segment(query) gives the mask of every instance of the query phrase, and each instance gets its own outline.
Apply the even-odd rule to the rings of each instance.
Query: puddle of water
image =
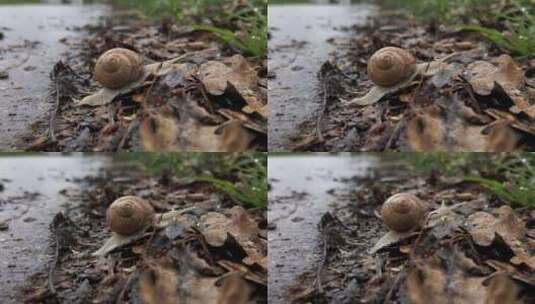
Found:
[[[51,109],[52,104],[46,101],[47,90],[50,85],[49,75],[55,63],[61,59],[63,53],[70,48],[59,40],[66,37],[79,37],[84,32],[75,30],[86,25],[96,23],[99,17],[107,13],[108,6],[97,4],[80,5],[87,2],[76,0],[67,2],[59,0],[43,0],[41,4],[7,5],[0,5],[0,31],[5,36],[0,41],[0,71],[12,66],[18,66],[8,71],[9,79],[0,79],[0,98],[2,102],[0,109],[0,150],[8,150],[14,143],[27,129],[28,125],[46,113]],[[71,3],[77,5],[66,5],[62,3]]]
[[[107,155],[93,155],[89,156],[80,154],[69,156],[54,154],[49,155],[43,154],[29,156],[22,154],[13,156],[0,154],[0,181],[5,188],[0,194],[0,221],[7,221],[9,227],[7,231],[0,231],[0,249],[1,253],[0,266],[0,303],[14,303],[15,288],[21,286],[27,277],[45,265],[49,259],[47,250],[50,236],[49,226],[55,214],[69,203],[68,198],[58,193],[65,188],[80,188],[79,183],[74,183],[73,179],[96,174],[99,169],[107,165],[111,161]],[[31,193],[39,193],[31,200]]]
[[[316,245],[319,237],[318,224],[323,214],[328,211],[333,198],[327,191],[348,186],[340,180],[357,176],[367,176],[372,168],[376,166],[379,159],[372,155],[366,154],[355,155],[347,154],[339,154],[316,153],[293,156],[270,154],[268,166],[272,189],[269,194],[268,218],[270,222],[276,221],[276,229],[268,233],[269,270],[268,275],[268,303],[287,303],[283,298],[285,290],[296,278],[316,262],[318,257]],[[291,197],[294,192],[306,192],[307,196],[302,199],[284,199],[284,197]],[[287,215],[294,210],[292,216]]]
[[[276,78],[270,79],[268,85],[269,89],[268,96],[270,102],[269,147],[270,151],[282,151],[287,150],[289,138],[299,124],[318,110],[320,103],[315,98],[317,91],[318,84],[316,76],[320,69],[322,63],[328,60],[330,52],[334,50],[333,46],[326,41],[330,38],[342,37],[350,33],[338,31],[342,27],[365,23],[367,17],[375,11],[374,6],[364,4],[350,5],[313,5],[303,4],[273,5],[269,4],[268,9],[268,16],[271,38],[269,42],[269,70],[276,74]],[[315,1],[322,3],[326,1]]]

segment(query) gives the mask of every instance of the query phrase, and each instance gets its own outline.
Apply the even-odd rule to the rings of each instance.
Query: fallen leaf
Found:
[[[506,91],[512,89],[520,89],[524,83],[524,74],[522,70],[509,55],[501,55],[498,59],[498,67],[487,61],[477,61],[467,66],[465,74],[475,93],[485,96],[490,95],[494,87],[495,82],[501,85]]]
[[[224,94],[230,82],[244,98],[249,95],[255,95],[251,91],[258,81],[257,74],[250,66],[243,56],[239,55],[234,55],[224,62],[214,61],[210,61],[203,64],[199,70],[199,77],[206,89],[208,93],[214,96],[219,96]]]
[[[440,253],[418,262],[415,268],[411,270],[407,278],[407,285],[408,295],[412,304],[425,304],[429,303],[442,304],[452,303],[463,304],[489,304],[488,299],[495,297],[500,297],[506,299],[511,299],[510,287],[515,284],[508,278],[492,279],[490,286],[485,286],[486,277],[480,277],[471,275],[469,271],[463,268],[458,262],[459,256],[454,249],[443,248]],[[513,300],[516,300],[516,294],[513,292]],[[469,264],[475,265],[472,260]],[[502,302],[504,303],[515,303],[514,302]]]
[[[509,127],[509,123],[505,122],[498,123],[486,126],[474,125],[470,120],[479,120],[468,107],[454,96],[453,98],[448,100],[444,99],[437,101],[437,104],[428,107],[418,113],[408,122],[406,133],[407,143],[410,149],[414,151],[468,151],[481,152],[514,151],[518,144],[518,138],[514,130]],[[439,104],[447,105],[444,107]]]
[[[466,225],[467,229],[475,243],[480,246],[487,247],[491,246],[495,241],[498,235],[502,239],[505,244],[511,249],[515,256],[511,258],[511,263],[518,265],[523,264],[535,270],[535,257],[529,253],[529,249],[525,248],[525,242],[522,241],[526,232],[525,223],[517,217],[512,208],[508,206],[503,206],[497,209],[497,217],[487,212],[480,211],[468,217]]]
[[[507,206],[502,206],[497,209],[498,217],[486,212],[480,211],[468,217],[466,226],[475,243],[481,246],[490,246],[494,240],[496,233],[500,235],[509,246],[514,246],[518,239],[524,235],[525,231],[525,225],[515,214],[511,207]]]
[[[139,294],[144,303],[149,304],[175,304],[186,303],[180,296],[178,292],[178,273],[172,269],[164,267],[160,265],[150,265],[149,268],[142,273],[139,280]]]

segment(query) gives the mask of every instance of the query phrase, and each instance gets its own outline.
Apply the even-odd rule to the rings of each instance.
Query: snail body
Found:
[[[118,89],[141,78],[144,72],[143,57],[134,51],[122,48],[115,48],[105,52],[105,53],[100,56],[95,65],[95,79],[103,86],[110,89]]]
[[[405,193],[399,193],[392,196],[385,201],[381,209],[381,212],[385,225],[390,229],[397,232],[406,232],[422,225],[426,215],[427,207],[425,203],[413,194]]]
[[[112,231],[120,235],[126,236],[134,234],[140,231],[152,222],[155,212],[153,207],[145,200],[135,196],[124,196],[114,201],[109,207],[106,213],[107,224]]]
[[[378,86],[389,87],[397,84],[410,77],[414,73],[416,72],[417,64],[415,57],[409,52],[403,49],[395,47],[386,47],[379,50],[372,55],[368,62],[367,70],[369,78]]]

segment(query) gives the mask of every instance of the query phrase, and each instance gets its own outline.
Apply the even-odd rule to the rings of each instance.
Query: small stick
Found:
[[[320,112],[316,122],[316,130],[317,136],[319,143],[324,142],[324,138],[322,132],[321,124],[323,120],[327,104],[327,87],[326,82],[327,81],[323,80],[323,98]]]
[[[59,110],[60,103],[59,96],[59,92],[58,81],[56,78],[55,82],[56,92],[56,98],[54,108],[51,114],[51,116],[49,122],[49,135],[51,139],[52,142],[56,142],[57,140],[55,133],[55,126],[56,122],[57,114]]]
[[[322,233],[323,247],[321,260],[317,270],[316,281],[317,287],[319,292],[323,294],[323,289],[321,275],[323,271],[327,257],[327,240],[325,234],[326,233]]]
[[[57,264],[59,257],[59,240],[57,231],[57,227],[55,230],[55,235],[56,245],[54,258],[49,268],[48,278],[48,282],[49,290],[52,294],[56,294],[56,290],[54,286],[53,279],[53,274],[57,265]]]

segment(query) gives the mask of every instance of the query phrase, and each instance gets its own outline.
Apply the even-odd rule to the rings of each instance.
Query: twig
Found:
[[[60,100],[59,88],[57,78],[55,81],[56,95],[56,99],[53,111],[52,110],[51,116],[49,122],[49,135],[52,142],[56,142],[57,140],[55,133],[55,126],[56,122],[57,114],[59,110]]]
[[[118,146],[118,150],[123,150],[126,144],[126,143],[131,136],[133,132],[139,125],[139,119],[137,119],[130,123],[130,124],[126,132],[123,136]]]
[[[193,227],[192,226],[192,230],[195,232],[195,236],[196,238],[200,243],[203,250],[206,255],[206,257],[208,260],[209,265],[215,265],[215,262],[213,257],[208,248],[205,237],[204,236],[197,228]]]
[[[388,141],[385,146],[385,150],[390,150],[390,148],[394,139],[399,132],[401,128],[402,124],[404,120],[404,116],[401,116],[403,117],[399,120],[391,134],[391,135]]]
[[[134,279],[137,275],[138,273],[138,269],[136,268],[129,276],[123,287],[116,300],[116,304],[119,304],[124,303],[123,299],[126,292],[126,291],[132,283]]]
[[[398,274],[395,279],[389,291],[386,296],[384,303],[385,304],[387,304],[391,303],[392,296],[395,290],[399,289],[398,288],[405,271],[403,268]]]
[[[48,279],[48,284],[50,293],[55,294],[56,294],[56,290],[54,286],[53,279],[53,274],[57,266],[57,264],[59,257],[59,239],[57,229],[56,227],[54,232],[55,234],[56,245],[54,258],[49,268]]]
[[[323,247],[322,255],[320,263],[318,266],[316,278],[316,283],[319,293],[323,293],[322,279],[321,277],[325,264],[327,257],[327,241],[326,237],[324,233],[322,233]]]
[[[323,120],[327,104],[327,95],[328,97],[327,90],[327,85],[325,80],[323,80],[323,98],[321,107],[319,115],[317,118],[316,125],[316,132],[319,143],[324,142],[324,141],[321,124]]]

